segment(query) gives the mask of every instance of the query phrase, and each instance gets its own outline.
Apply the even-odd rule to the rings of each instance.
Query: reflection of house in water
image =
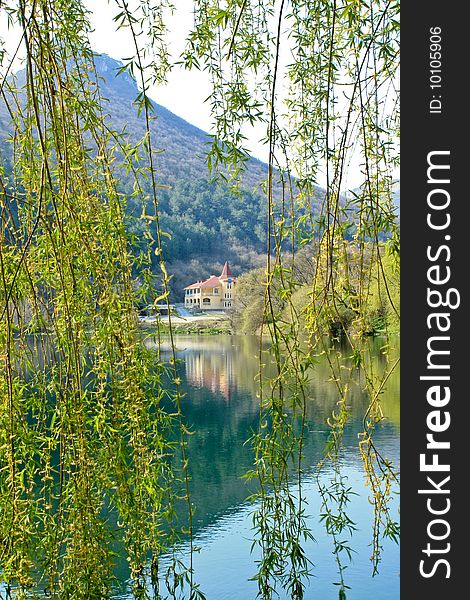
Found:
[[[233,361],[234,357],[231,349],[227,349],[220,354],[209,351],[201,350],[193,350],[185,354],[185,364],[187,380],[191,384],[198,387],[203,387],[210,390],[214,393],[220,393],[228,402],[233,391],[237,390],[237,380]]]
[[[242,421],[247,415],[246,407],[251,406],[250,411],[259,409],[259,391],[260,339],[255,336],[182,336],[175,336],[176,352],[181,361],[178,365],[184,382],[198,389],[196,394],[189,392],[185,400],[188,406],[204,403],[207,407],[222,406],[221,397],[234,409],[232,418]],[[306,416],[313,423],[325,423],[337,407],[338,397],[337,382],[332,381],[330,359],[324,354],[306,374]],[[352,383],[350,369],[340,371],[342,385],[349,384],[348,401],[352,417],[362,419],[369,405],[369,397],[364,392],[365,384],[362,378],[357,377]],[[399,426],[400,421],[399,398],[399,370],[395,369],[387,375],[387,385],[381,398],[381,407],[390,424]],[[392,361],[384,363],[382,357],[382,338],[370,340],[371,351],[367,368],[373,375],[374,381],[382,381],[399,352],[398,344],[390,346]],[[263,343],[264,352],[261,357],[264,381],[274,381],[277,371],[269,346],[269,339]],[[160,340],[156,337],[145,337],[145,346],[150,350],[159,347],[162,361],[167,363],[172,357],[170,338],[164,338]],[[332,346],[331,351],[336,352],[339,346]],[[213,394],[204,394],[205,389]]]
[[[248,392],[256,405],[257,401],[258,383],[257,378],[259,361],[258,356],[260,340],[254,336],[194,336],[177,335],[175,339],[176,353],[181,360],[180,367],[184,379],[190,385],[196,388],[210,390],[216,395],[220,394],[226,401],[232,400],[242,392]],[[149,349],[160,348],[162,361],[168,361],[171,357],[171,342],[169,338],[163,338],[159,341],[156,337],[145,337],[145,346]],[[195,396],[192,401],[196,400]]]

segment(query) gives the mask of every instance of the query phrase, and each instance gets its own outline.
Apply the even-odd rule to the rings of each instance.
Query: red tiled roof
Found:
[[[200,287],[202,285],[198,282],[196,283],[195,283],[185,287],[184,289],[195,289]]]
[[[219,277],[215,276],[211,276],[211,277],[202,282],[201,282],[200,286],[203,287],[214,287],[220,285]]]
[[[223,268],[221,275],[220,275],[219,279],[227,279],[232,276],[231,270],[229,265],[228,261],[226,261]]]
[[[196,289],[204,287],[215,287],[221,284],[220,283],[219,277],[213,276],[211,276],[211,277],[203,281],[198,282],[185,287],[184,289]]]
[[[215,287],[221,284],[221,280],[226,280],[230,278],[235,282],[237,281],[232,275],[230,267],[228,261],[226,261],[223,268],[221,275],[219,277],[212,275],[208,279],[194,283],[185,287],[184,289],[198,289],[204,287]]]

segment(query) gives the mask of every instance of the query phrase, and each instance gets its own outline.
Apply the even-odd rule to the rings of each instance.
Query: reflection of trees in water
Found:
[[[251,447],[246,441],[259,426],[258,385],[258,374],[260,339],[254,336],[177,336],[176,343],[179,357],[183,360],[180,369],[183,380],[183,408],[187,422],[195,433],[188,440],[191,476],[192,498],[196,507],[196,522],[198,526],[207,525],[229,508],[244,502],[256,484],[252,481],[248,486],[241,477],[252,467],[253,455]],[[304,444],[305,468],[315,465],[322,459],[329,431],[326,421],[338,401],[336,385],[331,380],[331,369],[324,355],[311,370],[307,406],[308,432]],[[368,397],[363,393],[364,379],[358,379],[357,374],[353,377],[349,399],[350,421],[344,436],[344,461],[360,465],[360,458],[357,451],[358,435],[362,429],[362,418],[368,405]],[[382,438],[389,444],[395,435],[392,426],[399,426],[399,375],[398,370],[389,379],[380,400],[386,420],[378,427],[376,440],[380,447]],[[394,359],[394,353],[390,351],[391,359],[380,352],[381,340],[370,340],[367,371],[379,379],[387,367]],[[41,370],[52,360],[51,349],[46,336],[33,336],[26,350],[35,364],[40,364]],[[265,375],[269,378],[274,374],[267,343],[263,357]],[[347,355],[348,348],[339,346],[332,351]],[[152,349],[156,344],[150,337],[146,342],[147,348]],[[163,342],[162,359],[170,358]],[[398,459],[398,439],[396,435],[396,455]],[[349,377],[349,372],[344,369],[344,378]]]
[[[259,338],[252,336],[177,336],[176,343],[179,357],[183,360],[180,366],[184,395],[182,402],[186,421],[194,432],[188,439],[191,481],[191,498],[196,508],[195,517],[196,530],[211,525],[231,509],[239,507],[256,488],[257,481],[246,482],[242,477],[252,467],[253,453],[251,446],[245,442],[259,426],[258,386]],[[329,432],[326,420],[337,403],[337,388],[331,380],[331,370],[325,357],[320,357],[310,373],[307,409],[308,425],[303,450],[306,475],[322,459]],[[350,419],[343,438],[342,460],[362,470],[362,466],[358,451],[358,435],[362,429],[362,417],[368,405],[367,397],[363,392],[364,382],[354,377],[350,395]],[[388,381],[381,399],[386,421],[377,429],[376,442],[398,458],[398,436],[393,425],[399,424],[398,397],[398,373],[394,373]],[[54,363],[54,354],[46,336],[35,336],[30,339],[26,349],[33,364],[40,364],[40,371]],[[380,351],[380,340],[370,341],[368,372],[379,378],[390,362]],[[266,377],[271,377],[275,373],[266,343],[263,360]],[[127,564],[123,561],[117,565],[116,573],[122,580],[128,576]],[[164,345],[161,356],[164,361],[171,358]],[[182,501],[178,511],[183,522],[185,510]],[[116,515],[111,513],[107,515],[110,523],[115,523]],[[336,347],[334,351],[346,354],[348,348]],[[155,343],[150,338],[145,344],[150,350]]]
[[[257,336],[222,336],[202,337],[178,336],[177,343],[180,357],[184,359],[184,371],[189,384],[221,394],[227,401],[235,390],[250,392],[253,404],[257,406],[259,356],[260,342]],[[309,371],[309,400],[307,408],[309,419],[316,421],[325,421],[338,402],[337,386],[331,379],[331,367],[325,356],[319,356],[316,364]],[[388,348],[388,355],[383,350],[381,337],[365,341],[368,347],[364,369],[368,376],[379,381],[398,355],[398,348]],[[362,418],[369,402],[363,391],[365,384],[363,372],[359,377],[357,369],[351,376],[348,367],[352,368],[352,362],[345,361],[339,373],[343,380],[351,382],[350,409],[352,418]],[[380,397],[385,419],[399,426],[399,369],[390,376]],[[266,341],[262,359],[265,377],[269,378],[274,375],[274,368]],[[339,345],[331,348],[330,353],[333,358],[343,359],[349,355],[351,351],[346,345]]]
[[[195,433],[188,439],[190,462],[192,498],[196,506],[196,521],[198,526],[207,525],[229,508],[244,502],[256,484],[253,480],[248,486],[241,477],[252,467],[253,453],[247,439],[258,429],[259,421],[258,390],[259,338],[252,336],[182,337],[177,338],[178,353],[184,361],[181,370],[183,375],[185,396],[183,400],[185,416]],[[331,380],[331,368],[323,355],[310,373],[309,397],[307,405],[308,432],[303,447],[305,469],[314,466],[322,459],[329,431],[326,421],[338,402],[337,387]],[[362,469],[361,459],[358,450],[358,435],[362,430],[362,419],[369,403],[364,390],[365,383],[356,370],[352,375],[349,402],[350,420],[344,435],[343,460]],[[379,446],[385,443],[398,459],[398,436],[394,426],[398,424],[398,372],[391,376],[381,398],[385,419],[377,428],[376,439]],[[364,367],[370,376],[380,377],[389,364],[380,351],[380,340],[370,341],[369,363]],[[273,368],[267,346],[263,360],[266,376],[272,376]],[[332,352],[347,353],[347,348],[337,347]],[[344,378],[350,378],[349,369],[344,369]]]

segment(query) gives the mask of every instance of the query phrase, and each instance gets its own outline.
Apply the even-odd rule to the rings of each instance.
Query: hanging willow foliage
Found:
[[[352,379],[361,371],[370,400],[358,445],[375,512],[371,547],[374,574],[377,570],[384,536],[397,540],[399,528],[390,511],[390,500],[397,483],[397,469],[374,447],[373,430],[383,417],[379,399],[388,378],[399,362],[391,360],[381,377],[373,373],[364,336],[382,328],[385,358],[393,341],[388,335],[388,323],[399,318],[396,285],[399,251],[399,234],[392,199],[394,170],[397,164],[398,113],[397,70],[398,66],[399,2],[374,0],[367,3],[345,0],[199,0],[185,58],[187,68],[206,68],[214,85],[211,103],[215,134],[208,164],[230,179],[237,179],[248,157],[243,146],[247,130],[254,123],[265,123],[270,156],[266,181],[268,238],[264,318],[261,332],[269,333],[278,373],[271,382],[260,377],[260,429],[253,439],[256,466],[250,476],[258,478],[261,492],[255,497],[260,507],[254,515],[255,543],[262,549],[256,577],[260,597],[269,599],[280,585],[294,598],[302,598],[312,562],[301,546],[313,534],[307,527],[302,489],[303,478],[302,447],[306,432],[305,418],[309,384],[318,354],[326,354],[338,392],[338,407],[330,419],[331,435],[325,458],[315,471],[323,503],[321,517],[333,541],[340,579],[339,598],[346,597],[345,563],[352,551],[343,538],[355,530],[346,510],[352,492],[341,472],[342,435],[348,418],[348,401]],[[300,247],[309,248],[314,273],[307,290],[296,266],[296,253]],[[360,170],[362,182],[354,192],[348,191],[348,169]],[[347,351],[331,348],[331,339],[341,334],[347,337]],[[326,186],[323,198],[316,187],[322,173]],[[331,485],[325,485],[322,473],[332,467]],[[380,298],[380,309],[372,315],[373,296]],[[298,297],[301,288],[308,300],[299,304]],[[385,305],[392,318],[384,319]]]
[[[21,0],[0,3],[4,14],[19,24],[26,71],[16,79],[5,65],[0,94],[15,127],[0,169],[1,230],[0,267],[1,320],[0,325],[0,566],[7,597],[104,598],[111,596],[113,554],[124,551],[130,564],[134,597],[203,597],[192,577],[192,507],[189,496],[186,431],[171,325],[172,360],[166,365],[158,352],[147,352],[137,331],[136,307],[142,298],[169,302],[168,275],[163,257],[148,92],[150,84],[164,82],[170,65],[164,14],[172,5],[166,0],[115,1],[115,27],[126,28],[136,50],[123,66],[139,81],[138,109],[147,126],[144,138],[133,145],[105,116],[89,40],[89,14],[81,1]],[[398,471],[374,446],[373,431],[382,418],[380,396],[397,361],[389,363],[380,378],[374,371],[362,334],[382,329],[384,358],[393,342],[383,310],[398,316],[397,294],[390,281],[398,270],[399,234],[391,198],[398,132],[397,89],[399,4],[382,0],[195,0],[195,19],[182,60],[185,67],[207,70],[214,90],[210,98],[215,136],[208,157],[209,167],[235,183],[246,163],[246,127],[264,123],[270,156],[266,179],[267,261],[262,333],[270,335],[277,376],[267,380],[260,363],[260,428],[253,437],[254,469],[260,485],[254,517],[255,543],[261,551],[257,575],[259,597],[270,598],[280,586],[293,598],[302,598],[312,565],[302,542],[315,534],[308,528],[302,485],[306,475],[302,458],[309,387],[319,353],[326,355],[338,393],[338,406],[330,419],[331,435],[323,462],[315,469],[326,531],[331,536],[340,578],[339,598],[346,597],[345,563],[351,550],[343,537],[355,529],[347,511],[351,491],[341,471],[342,436],[347,419],[351,381],[360,370],[370,400],[358,445],[373,505],[372,564],[377,570],[383,536],[397,539],[398,527],[388,508]],[[134,174],[134,198],[148,206],[143,179],[150,180],[153,215],[144,214],[146,249],[138,258],[132,254],[124,219],[127,198],[119,192],[118,175],[122,168]],[[176,553],[165,577],[167,591],[160,590],[159,555],[175,546],[181,533],[190,535],[189,565],[180,564]],[[295,262],[299,248],[309,248],[314,274],[306,289]],[[357,163],[364,180],[354,193],[347,193],[347,169]],[[343,333],[348,348],[332,346],[331,338]],[[117,515],[117,526],[104,517],[107,506]],[[160,272],[152,275],[152,252],[158,256]],[[316,187],[321,172],[326,183],[324,195]],[[331,467],[331,484],[325,485],[322,473]],[[372,316],[370,305],[378,299],[379,308]],[[307,300],[299,305],[299,291],[305,291]],[[187,517],[177,520],[183,503]]]
[[[26,70],[16,78],[7,72],[1,83],[1,96],[13,122],[13,132],[0,174],[1,223],[0,288],[2,318],[0,326],[1,369],[0,390],[0,568],[7,595],[23,598],[39,593],[51,598],[106,598],[111,594],[113,558],[119,547],[128,560],[135,598],[149,598],[149,586],[158,595],[158,556],[176,541],[193,521],[188,493],[186,430],[183,422],[175,352],[168,366],[155,352],[147,352],[137,331],[137,307],[141,299],[168,299],[168,276],[163,262],[147,101],[144,91],[140,106],[147,118],[146,138],[132,146],[123,134],[113,131],[105,116],[89,40],[89,16],[81,2],[39,1],[33,0],[1,5],[19,23]],[[133,257],[123,218],[127,199],[118,190],[118,173],[124,168],[134,174],[134,196],[147,205],[141,182],[151,178],[156,215],[146,220],[147,255]],[[191,567],[182,565],[175,559],[165,577],[174,598],[185,585],[193,598],[198,596]],[[150,252],[160,255],[161,276],[150,274]],[[178,522],[175,516],[185,502],[188,516]],[[141,274],[140,285],[136,287],[132,272],[137,268]],[[109,522],[105,514],[116,514],[117,524]],[[122,18],[132,27],[131,15],[125,11]],[[144,159],[137,160],[142,147]]]

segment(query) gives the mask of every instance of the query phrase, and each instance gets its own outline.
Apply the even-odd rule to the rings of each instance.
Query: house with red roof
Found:
[[[225,263],[220,276],[211,275],[210,277],[192,284],[184,288],[185,294],[185,308],[196,308],[204,310],[230,310],[233,305],[233,301],[235,294],[236,280],[233,276],[228,262]]]

